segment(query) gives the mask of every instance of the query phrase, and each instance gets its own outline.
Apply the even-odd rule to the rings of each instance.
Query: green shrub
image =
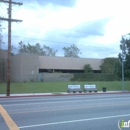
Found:
[[[71,81],[113,81],[120,80],[119,77],[118,77],[114,74],[99,73],[75,73],[73,79],[72,77]]]

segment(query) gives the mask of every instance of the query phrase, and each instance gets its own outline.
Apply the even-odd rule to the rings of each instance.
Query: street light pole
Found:
[[[124,93],[124,62],[125,48],[125,41],[124,37],[127,35],[130,35],[130,33],[123,35],[122,38],[121,43],[122,55],[121,53],[122,57],[121,55],[122,61],[122,90]]]
[[[124,43],[122,41],[122,90],[124,93],[124,53],[123,49],[124,45],[123,46]]]

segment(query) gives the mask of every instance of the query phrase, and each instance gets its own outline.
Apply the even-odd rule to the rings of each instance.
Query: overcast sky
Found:
[[[23,23],[12,23],[12,43],[14,46],[18,46],[18,42],[22,41],[26,44],[27,43],[33,44],[33,45],[40,42],[41,46],[46,45],[58,51],[57,56],[64,56],[62,48],[74,44],[79,48],[82,53],[79,57],[88,58],[97,58],[114,57],[118,57],[120,50],[119,46],[120,44],[121,36],[130,33],[130,21],[129,14],[130,10],[129,6],[130,4],[130,0],[13,0],[19,2],[23,2],[22,6],[13,5],[12,14],[12,18],[23,20]],[[3,28],[6,28],[2,32],[4,45],[2,45],[2,48],[7,48],[7,37],[8,25],[5,21],[1,23]],[[0,17],[8,17],[7,12],[8,4],[0,3]]]

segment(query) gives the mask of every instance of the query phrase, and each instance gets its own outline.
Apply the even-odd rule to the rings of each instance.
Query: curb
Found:
[[[0,98],[16,98],[29,97],[39,97],[52,96],[68,96],[81,95],[94,95],[107,94],[125,94],[130,93],[130,92],[103,92],[101,93],[71,93],[67,94],[69,93],[64,94],[60,93],[59,94],[55,94],[51,93],[53,94],[49,94],[43,95],[45,94],[37,95],[27,95],[13,96],[0,96]]]

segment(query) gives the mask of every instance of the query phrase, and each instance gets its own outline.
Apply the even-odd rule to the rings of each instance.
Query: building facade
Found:
[[[5,82],[7,79],[7,50],[1,50],[0,48],[0,82]]]
[[[102,59],[84,58],[78,58],[62,57],[44,56],[39,56],[35,54],[20,54],[12,56],[11,57],[11,81],[16,82],[38,81],[55,81],[59,80],[60,81],[64,81],[69,80],[69,78],[73,77],[72,74],[73,73],[83,73],[84,71],[84,65],[89,64],[90,64],[94,73],[99,73],[101,72],[100,67],[102,65],[103,61]],[[7,71],[7,55],[1,55],[3,59],[4,56],[4,68],[3,75],[6,75]],[[2,75],[0,76],[1,80],[2,82],[3,80]],[[4,78],[4,82],[6,79],[7,78]],[[3,53],[7,53],[7,50],[6,52]]]

